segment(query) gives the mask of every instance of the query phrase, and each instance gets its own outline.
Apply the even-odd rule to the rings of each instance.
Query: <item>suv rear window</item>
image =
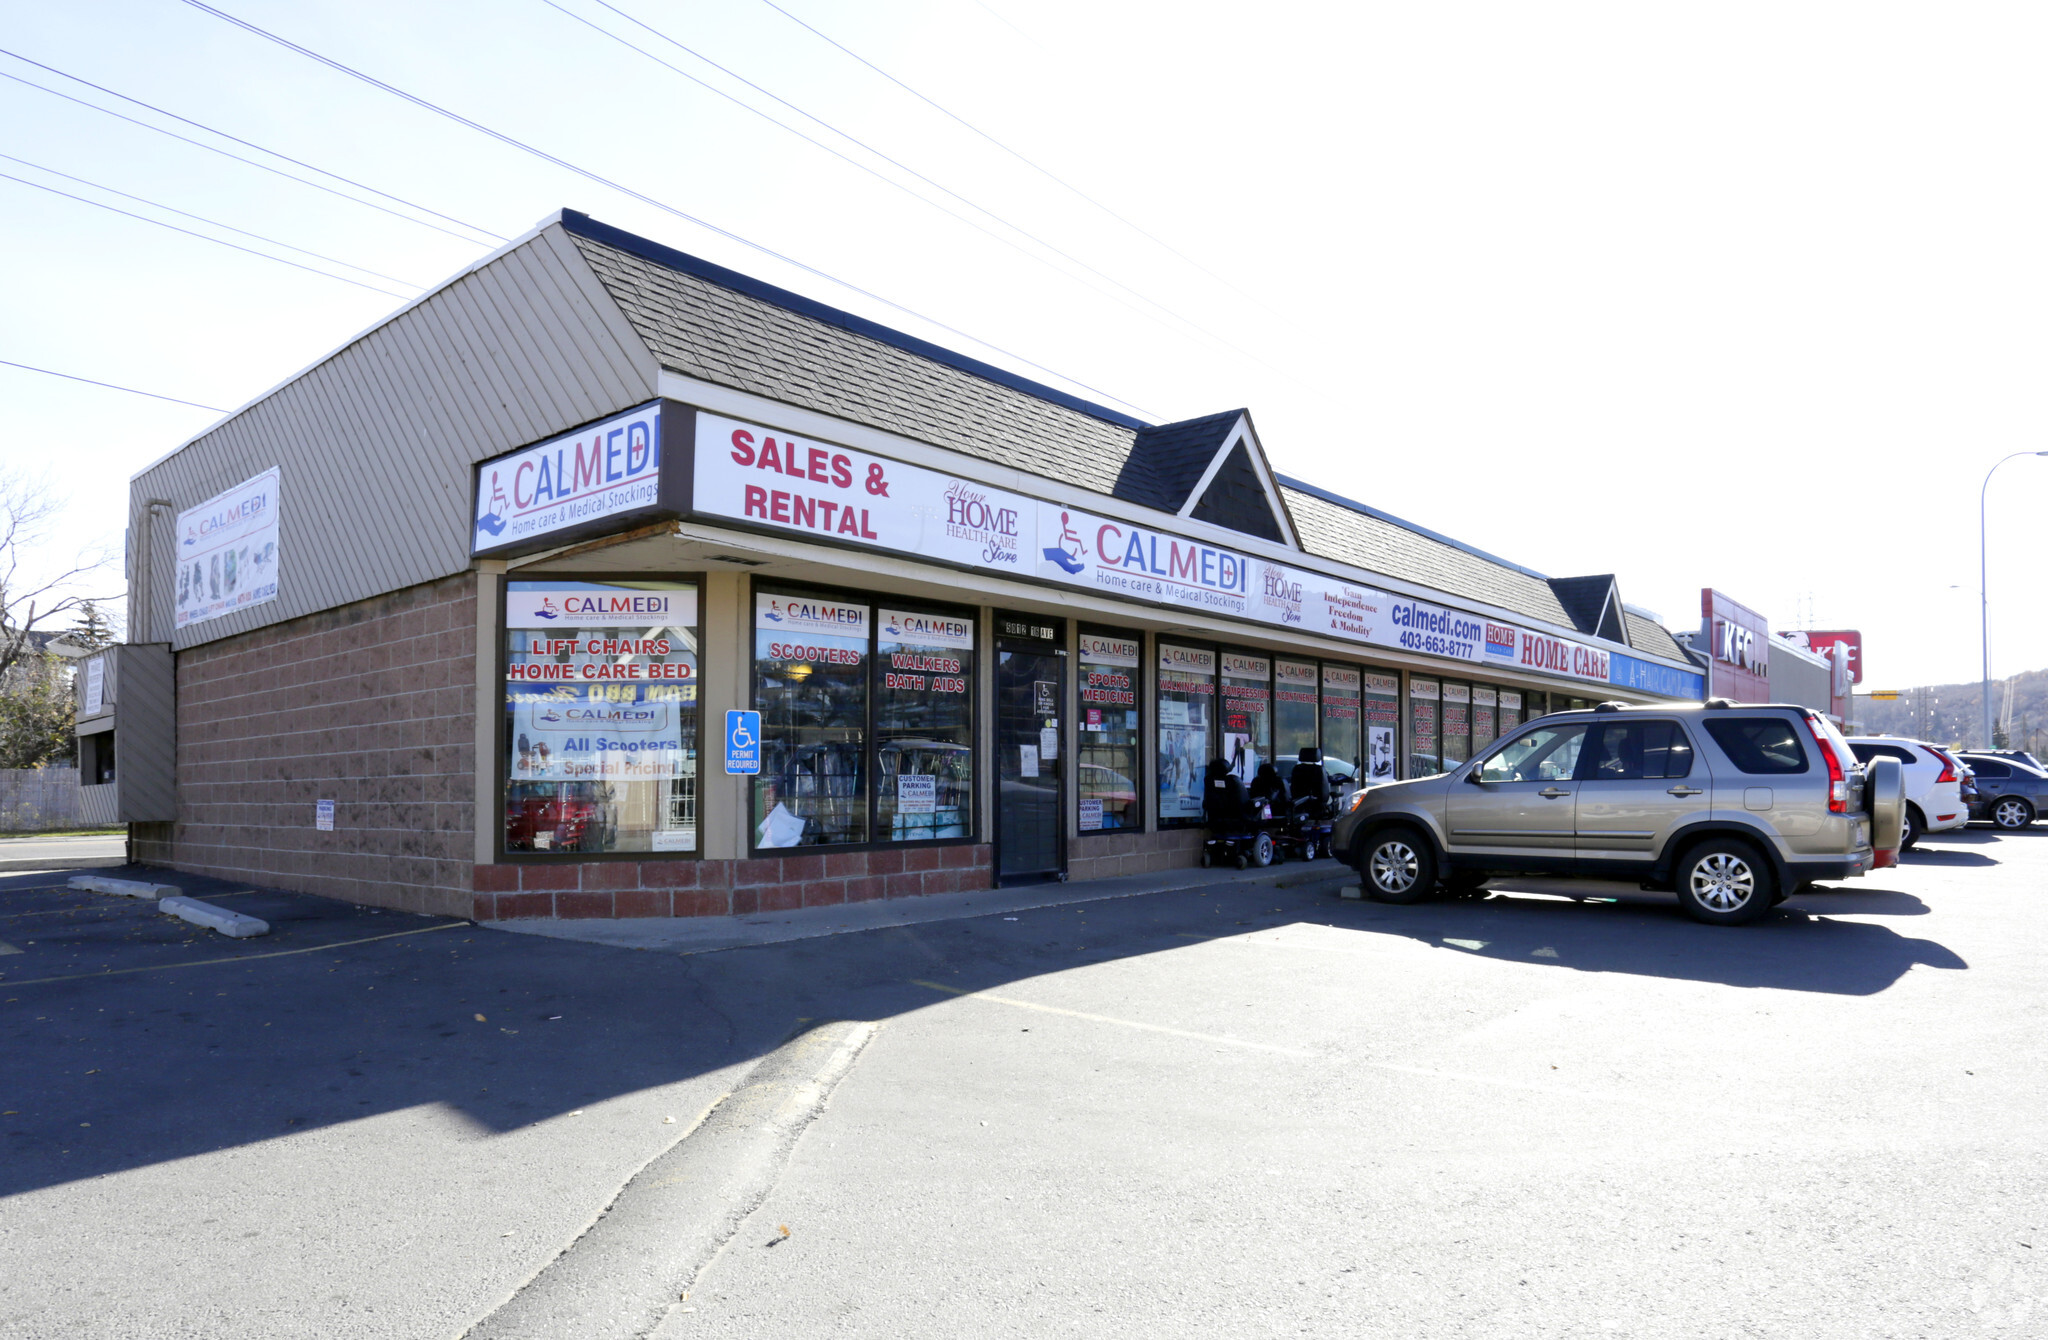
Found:
[[[1797,774],[1807,771],[1808,762],[1793,722],[1778,717],[1709,719],[1703,722],[1706,732],[1741,772],[1752,774]]]

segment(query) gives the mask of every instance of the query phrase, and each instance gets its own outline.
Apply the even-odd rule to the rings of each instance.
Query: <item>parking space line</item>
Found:
[[[22,986],[83,980],[112,976],[210,966],[231,965],[259,960],[321,952],[379,941],[473,925],[466,921],[452,921],[439,925],[302,948],[181,963],[104,970],[100,972],[74,974],[33,979],[8,980],[0,979],[0,986],[9,989]]]
[[[1419,1078],[1451,1081],[1521,1092],[1543,1097],[1627,1105],[1699,1115],[1737,1116],[1734,1112],[1716,1107],[1665,1102],[1612,1091],[1591,1091],[1383,1061],[1352,1060],[1347,1063]],[[922,979],[911,979],[911,984],[959,997],[985,1000],[1027,1010],[1303,1059],[1348,1062],[1329,1054],[1192,1031],[1031,1002],[981,991],[972,991]]]
[[[1241,1039],[1122,1019],[1025,1001],[978,991],[971,991],[921,979],[912,979],[912,984],[951,995],[986,1000],[1028,1010],[1109,1024],[1193,1040],[1231,1046],[1304,1059],[1320,1059],[1320,1053]]]

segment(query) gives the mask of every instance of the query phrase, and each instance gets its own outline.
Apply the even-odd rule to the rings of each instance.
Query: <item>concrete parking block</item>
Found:
[[[170,896],[159,899],[159,911],[234,938],[249,938],[268,934],[270,927],[268,923],[258,918],[226,909],[192,898],[181,896]]]
[[[158,899],[179,894],[183,891],[177,886],[102,876],[72,876],[68,882],[71,887],[107,894],[148,899]]]

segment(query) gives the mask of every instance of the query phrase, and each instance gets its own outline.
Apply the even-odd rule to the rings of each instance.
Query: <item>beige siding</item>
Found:
[[[145,574],[131,566],[130,582],[148,577],[148,611],[136,634],[173,642],[181,649],[418,584],[467,569],[473,463],[654,398],[658,365],[557,225],[450,284],[137,476],[131,484],[129,553],[141,552],[144,504],[153,497],[172,503],[149,523],[151,561]],[[280,468],[278,599],[172,633],[174,515],[275,465]]]

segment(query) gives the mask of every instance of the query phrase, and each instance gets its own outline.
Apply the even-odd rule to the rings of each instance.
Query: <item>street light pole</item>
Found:
[[[1988,539],[1986,515],[1986,502],[1989,482],[1996,469],[2011,460],[2030,455],[2048,457],[2048,450],[2015,452],[1995,463],[1987,472],[1980,490],[1980,610],[1982,641],[1983,748],[1988,750],[1994,747],[1988,624]]]

